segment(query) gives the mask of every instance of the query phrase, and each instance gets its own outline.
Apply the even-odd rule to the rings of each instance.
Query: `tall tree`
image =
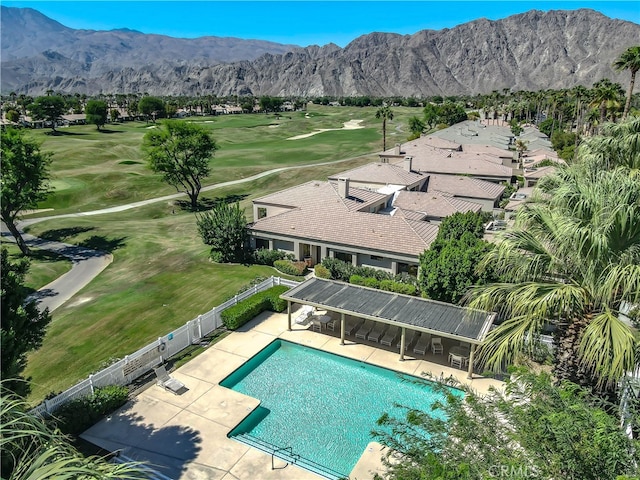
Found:
[[[607,123],[603,125],[601,135],[592,137],[582,143],[579,148],[579,153],[583,161],[594,163],[593,168],[600,168],[609,169],[621,166],[631,169],[640,170],[640,117],[632,116],[619,123]]]
[[[613,67],[618,71],[629,70],[631,74],[630,82],[627,94],[623,115],[623,119],[627,117],[630,107],[635,81],[636,74],[640,68],[640,46],[632,46],[622,53],[618,59],[613,63]]]
[[[244,261],[245,255],[245,249],[248,237],[247,228],[247,223],[244,211],[240,209],[239,203],[232,205],[220,202],[209,211],[200,216],[197,221],[198,230],[204,243],[211,246],[211,259],[217,262],[223,263]]]
[[[87,123],[94,124],[96,125],[98,130],[107,122],[108,111],[108,107],[106,102],[99,100],[90,100],[87,104],[85,108],[86,118]]]
[[[499,312],[505,322],[490,332],[481,353],[489,368],[499,369],[501,365],[513,363],[517,355],[530,349],[534,339],[548,323],[555,326],[554,372],[557,378],[585,385],[601,387],[614,385],[626,372],[637,367],[636,349],[640,346],[630,329],[618,316],[623,302],[640,303],[640,175],[624,168],[609,171],[596,168],[584,162],[568,167],[559,167],[555,175],[547,177],[538,184],[545,196],[536,201],[526,203],[518,212],[514,228],[506,230],[498,245],[483,260],[481,268],[491,268],[503,277],[504,282],[474,287],[470,292],[470,306]]]
[[[536,375],[525,371],[517,371],[506,384],[504,392],[492,391],[482,396],[469,387],[461,386],[466,395],[456,395],[439,383],[433,382],[444,398],[432,411],[407,410],[404,419],[386,414],[380,419],[374,437],[388,448],[383,458],[388,471],[381,477],[388,480],[430,479],[449,480],[485,480],[493,478],[511,479],[618,480],[635,478],[640,457],[640,441],[628,438],[620,427],[615,407],[591,397],[587,391],[567,381],[555,386],[550,375],[544,373]]]
[[[165,113],[165,104],[163,100],[159,98],[150,96],[145,96],[141,98],[138,104],[138,109],[142,114],[146,116],[148,122],[151,117],[155,123],[156,118],[162,118]]]
[[[212,159],[217,146],[214,140],[204,128],[196,124],[183,121],[168,120],[164,122],[161,126],[148,132],[143,139],[143,146],[152,171],[163,174],[163,180],[189,196],[192,210],[196,210],[198,198],[202,185],[202,179],[208,176],[210,172],[209,161]]]
[[[394,117],[393,111],[389,108],[391,107],[385,105],[385,106],[381,107],[377,110],[375,115],[377,119],[382,119],[383,135],[383,151],[386,151],[386,126],[387,120],[392,120]]]
[[[1,263],[2,273],[0,277],[1,287],[1,298],[0,309],[2,314],[0,326],[0,341],[1,346],[0,355],[1,360],[0,371],[2,375],[4,387],[20,395],[26,395],[29,391],[29,385],[21,376],[26,366],[26,354],[40,346],[47,326],[51,320],[47,309],[40,313],[34,301],[26,302],[27,292],[24,286],[24,277],[29,267],[29,261],[24,258],[16,262],[11,262],[6,248],[1,248]]]
[[[613,83],[608,79],[606,78],[599,81],[594,84],[593,91],[593,97],[591,105],[600,109],[601,114],[600,123],[604,123],[607,119],[611,119],[615,117],[615,112],[619,109],[621,96],[624,94],[622,87],[617,83]]]
[[[50,95],[52,96],[37,97],[29,107],[29,109],[33,117],[38,120],[44,120],[50,122],[51,128],[54,132],[58,120],[67,110],[63,97],[55,95]]]
[[[16,225],[16,221],[22,211],[34,208],[49,195],[48,181],[49,177],[48,167],[50,163],[50,153],[41,152],[39,146],[35,141],[28,139],[22,131],[10,128],[0,136],[0,143],[2,155],[0,159],[1,180],[0,201],[0,219],[4,222],[16,241],[18,246],[24,255],[29,255],[30,251]]]

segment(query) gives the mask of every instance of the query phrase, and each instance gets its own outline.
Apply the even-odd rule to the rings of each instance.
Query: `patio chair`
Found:
[[[332,331],[336,331],[336,329],[339,329],[340,320],[332,317],[332,318],[326,325],[327,329],[331,330]]]
[[[452,367],[463,369],[467,364],[467,359],[461,356],[451,354],[449,357],[450,363]]]
[[[365,340],[373,328],[373,321],[367,319],[360,328],[356,331],[355,336],[360,339]]]
[[[443,354],[444,351],[441,338],[439,337],[433,337],[431,343],[431,347],[433,355],[434,354]]]
[[[379,322],[375,322],[373,328],[369,334],[367,335],[367,339],[374,342],[378,343],[384,334],[386,329],[389,325]]]
[[[417,342],[413,349],[413,352],[417,354],[425,355],[427,350],[429,347],[429,335],[425,334],[421,334],[421,336],[419,337]]]
[[[160,365],[160,366],[154,369],[157,379],[157,384],[166,390],[170,391],[175,394],[179,394],[186,390],[185,385],[180,381],[172,377],[168,374],[164,365]]]
[[[315,319],[312,319],[312,331],[322,332],[322,324],[319,320]]]
[[[387,331],[383,337],[380,341],[381,345],[391,346],[397,341],[399,334],[399,328],[395,326],[390,326]]]

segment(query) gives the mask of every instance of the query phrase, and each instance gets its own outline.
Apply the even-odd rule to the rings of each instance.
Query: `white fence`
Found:
[[[191,345],[196,344],[204,337],[222,325],[220,314],[224,310],[257,293],[277,285],[292,287],[298,285],[298,282],[288,280],[273,276],[268,279],[235,296],[231,299],[190,321],[177,329],[149,344],[123,359],[92,375],[53,398],[46,400],[30,412],[35,414],[44,415],[52,413],[60,406],[70,400],[92,394],[95,388],[111,385],[126,385],[131,383],[172,356]]]

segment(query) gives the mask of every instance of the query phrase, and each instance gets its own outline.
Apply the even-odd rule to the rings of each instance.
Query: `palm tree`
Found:
[[[381,107],[377,110],[375,115],[377,119],[382,118],[383,124],[382,123],[383,129],[383,151],[386,151],[386,124],[387,120],[392,120],[394,117],[393,113],[389,106],[385,106]]]
[[[623,113],[623,120],[628,115],[634,86],[636,73],[640,70],[640,46],[632,46],[622,53],[618,59],[613,64],[614,69],[620,71],[625,70],[629,70],[631,74],[630,82]]]
[[[0,442],[2,453],[2,477],[11,480],[84,479],[139,479],[146,478],[141,469],[141,464],[132,463],[116,464],[108,462],[105,458],[95,456],[85,457],[74,448],[67,437],[58,430],[53,430],[40,418],[29,413],[26,402],[12,396],[3,390],[0,406],[1,429]]]
[[[619,123],[608,123],[602,126],[602,135],[593,138],[581,145],[579,153],[582,159],[594,163],[593,168],[603,168],[608,169],[623,166],[633,170],[640,170],[640,117],[632,116]]]
[[[593,91],[593,100],[591,105],[600,109],[601,114],[600,123],[604,123],[607,119],[615,116],[615,111],[620,107],[620,99],[624,92],[621,86],[617,83],[613,83],[608,79],[602,79],[594,84]]]
[[[635,304],[640,302],[640,174],[623,167],[612,170],[595,169],[589,161],[559,169],[556,175],[544,178],[539,187],[544,196],[524,205],[516,216],[515,226],[505,232],[500,243],[485,257],[480,269],[491,268],[503,278],[503,282],[475,287],[468,293],[467,301],[471,307],[497,311],[506,320],[489,334],[479,356],[489,368],[497,370],[532,348],[532,342],[547,324],[555,325],[554,373],[559,380],[569,380],[583,385],[603,387],[612,385],[628,371],[637,367],[636,351],[640,345],[629,327],[619,319],[620,305],[626,301]]]

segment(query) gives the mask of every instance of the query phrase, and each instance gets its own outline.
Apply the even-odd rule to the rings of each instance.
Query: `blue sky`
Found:
[[[102,30],[127,27],[143,32],[190,38],[209,35],[259,39],[305,46],[313,44],[322,45],[332,42],[344,46],[360,35],[376,31],[409,34],[425,29],[449,28],[479,18],[495,20],[532,9],[545,10],[570,10],[589,7],[611,17],[640,23],[640,1],[632,1],[489,1],[474,0],[462,2],[454,1],[326,1],[320,2],[299,0],[286,2],[266,1],[160,1],[156,0],[138,1],[121,0],[117,1],[0,1],[4,6],[33,8],[71,28]]]

